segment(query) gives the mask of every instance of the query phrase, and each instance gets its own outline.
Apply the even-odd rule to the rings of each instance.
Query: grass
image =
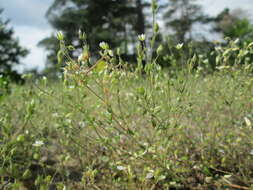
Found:
[[[63,33],[59,33],[60,47],[57,60],[63,63],[63,79],[57,82],[48,80],[47,78],[35,79],[27,75],[25,85],[17,86],[7,83],[2,78],[0,106],[0,189],[46,190],[99,189],[139,189],[148,190],[163,189],[178,190],[241,189],[248,190],[253,189],[253,129],[253,84],[251,59],[253,51],[253,42],[239,47],[238,40],[228,42],[226,47],[219,43],[212,53],[212,59],[216,61],[211,69],[208,57],[196,54],[184,55],[183,44],[176,45],[170,53],[164,51],[162,44],[155,50],[154,45],[159,28],[154,19],[153,36],[150,43],[146,43],[145,35],[140,35],[137,47],[137,64],[131,67],[121,59],[120,50],[112,51],[106,42],[101,43],[100,59],[90,64],[90,54],[85,35],[80,33],[80,38],[84,41],[82,53],[77,60],[71,57],[70,53],[75,47],[65,45]],[[171,65],[168,69],[162,69],[157,62],[161,57]],[[151,11],[155,14],[155,0]],[[10,85],[11,93],[6,89]]]
[[[137,74],[128,71],[116,70],[111,72],[93,73],[89,75],[89,81],[83,86],[62,85],[61,83],[49,83],[44,79],[38,80],[37,84],[28,82],[25,86],[12,86],[12,93],[0,102],[1,168],[2,184],[6,184],[6,189],[178,189],[250,189],[252,183],[253,155],[252,125],[253,115],[253,82],[251,74],[242,69],[221,71],[205,76],[196,72],[190,72],[182,70],[172,75],[159,69],[149,75]]]

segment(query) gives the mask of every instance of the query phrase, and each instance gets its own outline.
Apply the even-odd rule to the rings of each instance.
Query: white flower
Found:
[[[83,60],[83,54],[80,54],[78,58],[78,62],[81,63]]]
[[[176,45],[176,49],[180,50],[183,46],[185,44],[182,43],[180,43]]]
[[[44,142],[40,140],[36,140],[34,144],[33,145],[33,146],[38,147],[42,146],[43,144],[44,146]]]
[[[141,41],[145,41],[146,36],[144,35],[146,34],[140,34],[142,35],[138,35],[138,39]]]
[[[146,176],[145,178],[148,179],[150,179],[154,177],[154,174],[151,172],[149,172]]]
[[[80,127],[81,128],[82,128],[86,127],[86,123],[82,121],[78,123]]]
[[[224,154],[226,152],[224,150],[220,149],[217,151]]]
[[[56,118],[60,115],[56,112],[52,114],[52,117]]]
[[[74,89],[76,87],[73,85],[67,87],[70,89]]]
[[[109,45],[105,42],[100,42],[99,45],[103,50],[105,50],[109,49]]]
[[[125,167],[123,166],[117,166],[117,169],[120,170],[125,170]]]
[[[231,67],[229,66],[217,66],[216,68],[219,70],[223,70],[228,69]]]
[[[111,57],[114,55],[112,50],[109,50],[108,53]]]
[[[42,80],[46,81],[48,79],[46,78],[48,77],[44,76],[43,75]]]
[[[250,120],[246,117],[244,117],[244,120],[247,126],[247,127],[251,127],[252,125]]]
[[[250,155],[253,155],[253,150],[251,150],[250,153]]]

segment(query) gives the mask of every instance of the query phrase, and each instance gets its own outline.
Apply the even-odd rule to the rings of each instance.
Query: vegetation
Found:
[[[117,1],[111,0],[87,0],[83,1],[71,0],[55,0],[51,7],[48,9],[47,17],[52,27],[58,31],[62,31],[69,43],[72,43],[76,48],[81,47],[80,41],[76,32],[80,29],[85,31],[88,37],[89,45],[88,49],[91,50],[92,55],[95,56],[101,41],[105,41],[110,44],[113,48],[118,47],[122,47],[125,57],[129,56],[129,46],[134,46],[133,42],[138,34],[145,33],[145,20],[143,10],[147,3],[144,4],[141,0],[132,1],[126,0]],[[52,36],[41,41],[39,45],[44,47],[49,50],[48,63],[48,67],[52,69],[54,73],[58,68],[54,66],[57,62],[55,59],[59,47],[57,43],[55,43],[55,36]],[[76,55],[70,55],[73,57]]]
[[[194,38],[193,30],[193,26],[196,24],[205,23],[205,24],[211,21],[211,18],[210,18],[202,12],[202,7],[197,4],[195,0],[170,0],[168,1],[169,5],[164,15],[164,17],[166,24],[167,28],[169,28],[173,30],[173,34],[171,35],[175,36],[175,42],[178,43],[185,43],[188,41],[192,41]]]
[[[88,53],[86,34],[80,32],[79,38],[82,42],[83,50],[77,61],[71,57],[74,47],[66,43],[64,35],[58,32],[60,47],[58,58],[59,63],[63,63],[64,76],[62,83],[50,82],[44,77],[36,82],[28,75],[24,76],[27,82],[23,87],[13,86],[12,94],[4,97],[0,103],[1,109],[0,118],[0,155],[2,188],[11,189],[109,189],[246,189],[252,189],[253,161],[252,149],[253,143],[252,139],[253,101],[252,93],[253,83],[252,76],[253,66],[247,61],[253,52],[253,43],[248,44],[240,48],[238,40],[228,42],[226,47],[217,44],[213,53],[216,61],[215,69],[210,68],[206,57],[194,54],[186,58],[182,55],[186,61],[184,64],[173,65],[166,71],[156,62],[162,54],[163,46],[154,49],[154,40],[159,31],[154,26],[153,37],[150,42],[144,35],[140,35],[137,47],[137,65],[131,67],[121,57],[120,49],[113,51],[105,41],[100,43],[100,58],[93,62],[87,58]],[[177,55],[181,55],[183,44],[179,44],[175,47]],[[175,54],[168,54],[169,60],[176,63]],[[154,2],[152,7],[155,14],[157,7]],[[150,49],[157,53],[150,54]]]
[[[249,190],[253,189],[253,111],[253,67],[251,59],[253,54],[253,42],[242,41],[238,39],[226,39],[222,42],[215,42],[208,55],[195,50],[191,43],[168,44],[158,43],[160,32],[156,17],[158,6],[157,1],[152,1],[153,24],[151,39],[144,34],[137,35],[135,63],[126,61],[123,47],[114,48],[105,42],[99,42],[98,47],[98,56],[90,57],[92,51],[89,41],[89,35],[81,31],[77,37],[79,43],[77,47],[64,33],[58,32],[57,38],[60,47],[55,58],[58,62],[57,67],[63,71],[57,81],[46,77],[39,78],[30,74],[22,75],[26,85],[21,86],[8,82],[6,78],[0,77],[0,89],[4,89],[0,96],[0,189],[21,190],[114,189],[159,189],[180,190],[238,189]],[[164,65],[159,64],[162,59]]]
[[[151,3],[141,0],[130,1],[126,0],[118,2],[111,0],[100,2],[100,0],[96,1],[62,0],[55,0],[48,11],[47,17],[53,28],[63,33],[67,42],[80,51],[69,55],[76,59],[81,50],[82,42],[78,38],[77,31],[80,29],[86,33],[89,42],[86,48],[90,53],[91,59],[97,59],[99,43],[104,41],[110,44],[112,50],[121,49],[121,57],[130,63],[134,64],[136,59],[135,49],[136,45],[136,36],[146,33],[147,38],[151,38],[152,26],[159,30],[156,22],[158,16],[160,22],[164,22],[163,32],[156,34],[154,47],[158,48],[159,44],[163,44],[162,56],[156,62],[166,68],[172,64],[170,59],[168,65],[169,54],[175,54],[174,58],[179,64],[187,62],[185,58],[189,57],[193,54],[201,54],[208,58],[211,67],[215,68],[215,61],[211,53],[214,49],[214,43],[208,41],[208,35],[202,30],[207,26],[212,33],[220,33],[224,38],[228,37],[234,40],[239,37],[242,48],[244,42],[249,43],[252,41],[253,26],[247,16],[241,11],[230,11],[226,9],[220,13],[217,17],[210,17],[204,13],[201,6],[194,0],[180,0],[158,1],[156,5],[159,11],[157,15],[153,17],[154,13],[150,10]],[[61,69],[57,65],[57,54],[59,46],[54,35],[43,40],[38,44],[45,48],[48,52],[47,68],[44,72],[45,75],[51,78],[57,77]],[[186,57],[182,59],[182,55],[177,55],[173,47],[180,43],[184,43],[183,53]]]
[[[7,25],[8,25],[9,21],[4,21],[1,15],[4,9],[0,9],[0,97],[1,95],[1,80],[5,80],[6,81],[10,80],[15,81],[20,81],[21,78],[20,78],[19,74],[15,71],[13,67],[19,64],[20,64],[20,60],[21,58],[26,56],[28,52],[27,50],[20,46],[18,40],[14,39],[13,34],[14,33],[13,29],[9,29]],[[5,77],[5,79],[2,78]]]
[[[240,38],[242,42],[250,43],[253,39],[253,26],[250,21],[244,14],[243,10],[239,9],[235,10],[232,13],[229,9],[225,9],[222,13],[219,14],[215,20],[217,24],[216,23],[215,31],[222,32],[223,35],[232,39]]]

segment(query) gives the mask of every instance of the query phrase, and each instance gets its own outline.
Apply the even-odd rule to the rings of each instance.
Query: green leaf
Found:
[[[97,63],[97,64],[94,69],[94,71],[99,72],[105,70],[106,66],[107,63],[105,61],[101,60]]]
[[[57,58],[58,64],[61,64],[63,60],[63,53],[60,49],[57,54]]]

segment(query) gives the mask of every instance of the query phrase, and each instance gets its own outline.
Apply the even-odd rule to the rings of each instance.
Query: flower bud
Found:
[[[101,42],[99,43],[100,49],[101,47],[104,51],[105,50],[109,49],[109,45],[105,42]]]
[[[182,49],[182,48],[184,44],[182,43],[176,45],[176,49],[178,50]]]
[[[144,40],[145,42],[145,37],[146,39],[145,34],[140,34],[142,35],[138,35],[138,39],[143,42]]]
[[[64,36],[62,32],[60,30],[57,34],[57,39],[60,41],[64,40]]]
[[[156,51],[157,53],[157,55],[161,55],[161,54],[163,50],[163,45],[159,45],[159,46]]]

